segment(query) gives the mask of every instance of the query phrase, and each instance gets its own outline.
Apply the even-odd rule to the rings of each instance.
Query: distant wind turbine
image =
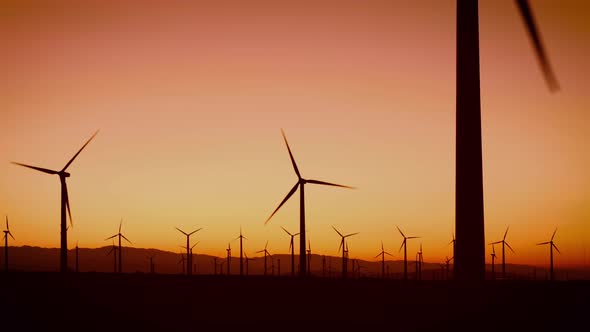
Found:
[[[78,273],[79,271],[79,251],[78,242],[76,242],[75,253],[75,272]]]
[[[67,232],[66,209],[69,216],[70,222],[73,225],[66,182],[66,178],[70,177],[70,173],[66,172],[66,170],[85,147],[96,135],[98,132],[97,130],[90,138],[70,160],[63,168],[61,171],[56,171],[48,169],[15,162],[11,162],[14,164],[29,168],[45,173],[59,176],[61,185],[61,219],[60,262],[60,272],[67,272]]]
[[[398,249],[398,253],[403,247],[404,251],[404,280],[407,280],[407,265],[408,267],[407,258],[407,242],[408,241],[406,240],[420,238],[415,236],[407,237],[406,237],[399,227],[396,226],[399,232],[402,236],[404,238],[399,250]]]
[[[301,233],[297,233],[293,234],[291,233],[283,227],[281,225],[281,227],[290,237],[290,242],[289,249],[291,252],[291,275],[294,276],[295,276],[295,266],[294,247],[294,237],[300,234]]]
[[[118,233],[105,239],[105,240],[112,239],[116,237],[118,237],[118,247],[119,253],[118,251],[119,257],[119,273],[122,273],[122,251],[121,238],[125,239],[128,243],[132,244],[131,241],[126,238],[121,232],[122,223],[122,219],[121,219],[118,231]]]
[[[492,253],[490,254],[491,258],[491,268],[492,278],[494,281],[495,277],[495,261],[496,257],[495,248],[494,244],[490,244],[492,245]]]
[[[310,241],[308,238],[308,248],[307,253],[308,257],[307,258],[307,265],[308,263],[307,271],[308,275],[311,275],[311,263],[312,253]]]
[[[195,264],[193,262],[193,257],[194,259],[193,252],[193,248],[201,242],[199,241],[198,241],[192,245],[190,249],[190,255],[191,269],[195,269]],[[191,274],[192,276],[192,271]]]
[[[8,219],[6,215],[6,229],[2,232],[4,232],[4,240],[5,244],[4,248],[5,260],[5,272],[8,272],[8,236],[10,236],[14,241],[15,239],[10,231],[9,226]]]
[[[264,253],[264,274],[266,277],[267,273],[267,256],[270,255],[270,254],[267,249],[268,244],[268,240],[265,245],[264,249],[255,252],[258,253]]]
[[[239,239],[240,241],[240,276],[243,276],[243,239],[248,239],[242,235],[242,229],[240,226],[240,234],[235,240]]]
[[[340,187],[344,188],[355,189],[352,187],[315,180],[309,180],[302,178],[295,161],[283,130],[281,128],[281,132],[288,149],[289,155],[296,174],[298,178],[297,182],[279,205],[268,218],[264,224],[268,223],[273,216],[288,199],[296,192],[299,187],[300,191],[300,249],[300,276],[304,278],[307,274],[306,269],[306,256],[305,247],[306,241],[305,218],[305,210],[304,187],[306,183]]]
[[[507,246],[514,254],[514,251],[510,245],[506,242],[506,238],[509,227],[507,227],[507,228],[504,235],[502,240],[491,243],[492,244],[502,244],[502,278],[504,279],[506,278],[505,269],[505,246]]]
[[[149,265],[149,270],[150,274],[154,274],[155,272],[155,266],[153,260],[155,258],[156,254],[151,254],[153,255],[148,256],[150,262]]]
[[[348,235],[344,235],[340,232],[333,226],[332,227],[338,234],[341,238],[341,239],[338,251],[342,250],[342,277],[346,279],[347,269],[347,252],[348,254],[347,247],[345,246],[346,242],[346,238],[352,236],[359,234],[359,232],[347,234]]]
[[[382,255],[382,278],[385,278],[385,255],[388,255],[392,257],[394,256],[384,250],[383,242],[381,240],[381,252],[374,257],[376,258]]]
[[[478,0],[457,0],[456,47],[456,158],[455,167],[456,171],[455,184],[455,224],[457,240],[456,261],[456,272],[458,280],[476,280],[483,281],[485,277],[485,245],[484,222],[482,148],[480,80],[479,30]],[[533,43],[537,57],[550,91],[557,91],[559,87],[547,56],[530,7],[527,0],[516,0],[517,4],[528,31],[529,36]]]
[[[113,253],[114,261],[114,267],[113,272],[116,273],[117,273],[117,254],[118,248],[114,243],[114,239],[113,242],[111,249],[107,254],[107,256]]]
[[[552,235],[551,239],[550,240],[546,242],[539,243],[536,245],[546,245],[548,244],[550,248],[550,280],[553,281],[554,279],[554,274],[553,255],[553,247],[559,254],[560,252],[556,245],[555,245],[553,240],[555,236],[557,229],[558,228],[556,228]]]
[[[191,256],[190,251],[190,236],[195,233],[201,230],[203,228],[200,228],[189,233],[187,233],[177,227],[175,227],[177,230],[186,236],[186,242],[187,262],[188,260],[187,266],[192,266]],[[191,275],[191,268],[188,268],[186,273],[188,274],[186,275]]]
[[[227,273],[228,277],[230,275],[231,257],[231,245],[232,244],[228,243],[228,248],[226,249],[227,253]]]
[[[420,250],[417,254],[418,258],[417,264],[418,262],[418,280],[421,280],[422,278],[423,257],[422,244],[423,243],[420,243]]]

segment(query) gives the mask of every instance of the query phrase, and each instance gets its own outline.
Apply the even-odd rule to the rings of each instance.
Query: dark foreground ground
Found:
[[[28,331],[111,331],[115,330],[134,331],[229,331],[337,331],[405,331],[410,330],[433,331],[586,331],[590,330],[590,281],[549,282],[535,281],[500,281],[469,285],[463,285],[447,281],[404,282],[397,280],[363,279],[317,279],[301,280],[288,278],[200,276],[82,273],[78,274],[36,273],[1,273],[0,316],[2,320],[1,330]]]

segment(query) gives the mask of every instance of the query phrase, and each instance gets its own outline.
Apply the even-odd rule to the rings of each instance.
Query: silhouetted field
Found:
[[[0,273],[3,292],[1,312],[5,323],[24,331],[39,328],[46,330],[118,330],[139,331],[148,330],[223,331],[241,327],[244,331],[261,330],[286,331],[303,327],[310,332],[322,327],[330,331],[338,329],[364,331],[386,330],[390,331],[413,330],[452,330],[456,327],[466,331],[497,330],[579,330],[589,326],[583,315],[588,314],[589,281],[548,282],[542,281],[501,281],[467,285],[444,281],[405,282],[398,280],[362,279],[343,280],[314,278],[303,280],[280,277],[198,276],[94,273],[64,274],[45,272]]]

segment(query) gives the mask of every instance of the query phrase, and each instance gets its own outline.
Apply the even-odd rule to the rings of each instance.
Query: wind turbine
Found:
[[[114,241],[113,239],[113,244],[110,251],[107,254],[107,256],[112,253],[113,253],[114,259],[114,273],[117,273],[117,253],[118,247],[114,245]]]
[[[418,280],[421,280],[422,276],[423,255],[422,247],[422,243],[420,243],[420,250],[417,254],[418,258],[417,265],[418,263]]]
[[[191,266],[192,261],[191,263],[190,248],[190,236],[195,233],[202,229],[203,228],[200,228],[189,233],[187,233],[177,227],[175,227],[177,230],[186,236],[186,248],[187,254],[188,266]],[[187,268],[187,275],[192,275],[190,267],[188,270]]]
[[[227,274],[229,277],[230,273],[231,257],[231,246],[229,242],[228,244],[228,248],[226,249],[227,253]]]
[[[248,239],[242,235],[242,229],[240,226],[240,235],[235,239],[234,240],[240,239],[240,276],[243,276],[243,239]]]
[[[9,236],[15,240],[15,239],[9,229],[9,225],[7,215],[6,218],[6,230],[2,231],[4,232],[4,239],[5,245],[4,249],[5,259],[5,272],[8,272],[8,236]]]
[[[300,277],[306,277],[306,258],[305,245],[306,241],[305,218],[305,207],[304,190],[305,184],[315,184],[340,187],[344,188],[355,189],[352,187],[315,180],[310,180],[302,178],[295,161],[287,141],[284,131],[281,128],[281,132],[288,149],[289,155],[296,174],[298,178],[298,180],[294,186],[279,205],[268,218],[264,223],[268,223],[273,216],[288,199],[296,192],[299,187],[300,191],[300,249]]]
[[[549,244],[550,250],[550,280],[553,281],[554,279],[553,259],[553,248],[555,248],[559,254],[560,252],[556,245],[555,245],[553,241],[557,228],[556,228],[552,235],[551,239],[550,240],[546,242],[539,243],[536,245],[544,245]]]
[[[198,241],[192,245],[190,249],[190,257],[189,255],[190,259],[191,265],[190,265],[192,270],[193,269],[195,265],[193,262],[193,248],[201,242],[199,241]],[[192,271],[191,274],[192,276]]]
[[[399,232],[402,236],[404,239],[402,243],[398,252],[401,251],[401,250],[403,246],[404,252],[404,280],[407,280],[407,265],[408,267],[407,260],[407,240],[411,239],[420,238],[418,237],[413,236],[409,237],[406,237],[399,227],[396,226]]]
[[[264,274],[266,277],[267,273],[267,255],[271,255],[270,254],[267,249],[268,241],[267,241],[265,245],[264,249],[258,251],[255,253],[264,253]]]
[[[383,242],[381,240],[381,252],[374,257],[376,258],[382,255],[382,278],[385,278],[385,255],[388,255],[392,257],[394,256],[384,250]]]
[[[185,257],[181,252],[181,257],[178,263],[176,264],[181,264],[182,262],[182,273],[184,276],[185,272],[185,263],[187,259]]]
[[[449,277],[450,265],[450,261],[454,259],[454,257],[452,257],[449,259],[447,255],[445,263],[446,267],[446,278],[448,281]]]
[[[79,271],[79,251],[78,242],[76,242],[75,253],[75,272],[78,273]]]
[[[149,270],[149,272],[152,274],[154,274],[155,270],[155,266],[153,262],[154,257],[155,259],[156,254],[154,254],[149,256],[148,257],[150,261]]]
[[[33,169],[45,173],[59,176],[61,187],[61,223],[60,230],[61,228],[60,251],[60,272],[67,272],[67,232],[66,209],[69,216],[70,222],[73,225],[66,182],[66,178],[70,177],[70,173],[66,172],[66,170],[85,147],[96,135],[98,132],[97,130],[90,138],[60,171],[56,171],[44,168],[29,165],[16,162],[11,162],[14,164]]]
[[[452,244],[453,257],[454,257],[456,253],[455,250],[456,242],[455,235],[453,232],[452,236],[452,240],[447,244],[447,246]]]
[[[281,227],[290,237],[290,242],[289,249],[291,252],[291,275],[293,276],[295,275],[294,248],[294,237],[300,234],[301,233],[297,233],[293,234],[291,233],[283,227],[281,225]]]
[[[348,250],[347,252],[347,247],[345,247],[345,242],[346,238],[355,235],[359,234],[359,232],[347,234],[348,235],[344,235],[340,232],[333,226],[332,227],[338,234],[341,238],[341,239],[338,251],[339,253],[342,248],[342,277],[346,279],[347,269],[347,256]]]
[[[457,0],[456,49],[456,166],[455,228],[457,239],[456,273],[459,280],[476,280],[483,281],[485,277],[485,248],[483,192],[482,142],[481,123],[480,86],[478,0]],[[527,0],[516,1],[527,28],[550,91],[557,91],[559,87],[548,60],[529,5]]]
[[[502,277],[504,280],[506,276],[505,273],[505,246],[507,246],[514,254],[514,251],[509,244],[505,241],[509,227],[507,227],[507,228],[504,235],[502,240],[491,243],[492,245],[495,244],[502,244]]]
[[[127,239],[121,232],[122,223],[122,219],[121,219],[118,231],[118,233],[105,239],[106,240],[118,237],[118,247],[119,253],[118,251],[119,257],[119,273],[122,273],[122,253],[121,238],[125,239],[128,243],[132,244],[130,240]]]
[[[495,261],[496,257],[495,248],[494,244],[490,244],[492,245],[492,253],[490,254],[491,258],[491,266],[492,278],[494,281],[495,277]]]
[[[249,274],[249,259],[246,253],[244,251],[244,255],[246,264],[246,276],[250,275]]]

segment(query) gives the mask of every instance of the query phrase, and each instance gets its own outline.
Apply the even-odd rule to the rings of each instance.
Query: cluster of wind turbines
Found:
[[[353,189],[353,187],[316,180],[304,179],[301,175],[286,137],[285,132],[281,130],[295,173],[298,179],[295,185],[268,218],[264,224],[268,223],[271,219],[289,198],[299,189],[300,193],[300,232],[292,233],[285,228],[281,226],[282,230],[290,237],[289,246],[291,257],[291,275],[295,277],[295,251],[294,238],[299,236],[300,240],[299,271],[301,277],[310,274],[311,246],[309,240],[307,252],[305,246],[305,214],[304,185],[308,183]],[[66,223],[66,208],[68,213],[71,225],[73,226],[65,179],[71,175],[65,171],[73,161],[92,139],[96,136],[97,131],[91,137],[74,156],[60,172],[20,163],[15,164],[37,170],[46,173],[59,175],[62,188],[62,220],[61,227],[66,229],[61,234],[62,244],[67,242],[67,231],[69,227]],[[177,227],[175,228],[186,237],[186,246],[180,246],[186,250],[186,256],[181,255],[182,271],[188,275],[192,275],[194,267],[193,262],[193,248],[200,242],[190,245],[190,236],[203,229],[200,228],[188,233]],[[130,240],[121,233],[122,223],[122,218],[117,233],[104,240],[118,238],[118,247],[115,243],[107,254],[113,254],[114,260],[113,271],[122,273],[122,239],[131,244]],[[333,230],[340,236],[338,253],[342,252],[342,277],[346,278],[348,271],[349,249],[347,238],[359,234],[358,232],[344,235],[332,225]],[[505,279],[505,246],[514,252],[512,248],[506,241],[507,229],[502,240],[491,243],[492,247],[492,273],[494,277],[495,251],[494,244],[502,244],[502,275]],[[419,238],[418,236],[406,236],[398,226],[397,228],[403,239],[399,251],[404,250],[404,263],[403,276],[404,280],[408,280],[407,241]],[[264,275],[267,275],[267,258],[271,258],[271,269],[274,276],[274,260],[268,249],[268,241],[264,248],[255,252],[264,254]],[[240,234],[234,240],[240,240],[240,275],[244,275],[244,263],[243,240],[246,239],[240,226]],[[422,243],[419,250],[416,254],[416,278],[421,280],[423,261]],[[538,244],[550,244],[550,279],[553,280],[553,247],[559,252],[553,241],[555,231],[550,241]],[[226,261],[221,262],[222,267],[226,263],[227,274],[231,274],[231,243],[228,244]],[[5,269],[8,270],[7,237],[10,236],[14,239],[8,228],[8,221],[6,217],[7,230],[5,230]],[[453,233],[453,239],[449,244],[453,244],[453,256],[445,260],[447,277],[448,279],[450,262],[455,258],[455,248],[456,240]],[[374,257],[382,256],[382,276],[385,276],[385,255],[393,256],[384,250],[382,242],[380,253]],[[63,246],[61,252],[60,268],[63,272],[64,257],[67,265],[67,246]],[[153,256],[150,256],[150,272],[154,271]],[[78,255],[76,249],[76,272],[78,269]],[[246,274],[248,269],[248,259],[246,255]]]
[[[485,279],[485,246],[483,198],[483,173],[482,150],[479,53],[479,9],[477,0],[457,0],[456,49],[456,158],[455,227],[456,239],[453,243],[456,249],[452,258],[455,262],[456,277],[460,280],[480,281]],[[298,179],[296,183],[276,209],[266,221],[267,223],[286,201],[299,189],[300,193],[300,275],[305,276],[309,268],[305,247],[306,240],[305,223],[304,190],[306,184],[316,184],[347,188],[351,187],[321,181],[304,179],[298,169],[286,139],[283,133],[294,169]],[[528,0],[515,0],[535,50],[536,55],[549,88],[553,92],[559,90],[559,85],[551,67],[539,34]],[[41,172],[59,176],[62,191],[61,208],[61,232],[60,271],[65,272],[67,268],[67,242],[66,209],[73,226],[66,183],[66,178],[70,176],[66,169],[96,134],[96,132],[60,172],[19,163],[15,163]],[[543,244],[550,244],[551,258],[554,246],[552,241]],[[407,275],[407,263],[403,267]],[[409,239],[404,236],[404,243]]]

